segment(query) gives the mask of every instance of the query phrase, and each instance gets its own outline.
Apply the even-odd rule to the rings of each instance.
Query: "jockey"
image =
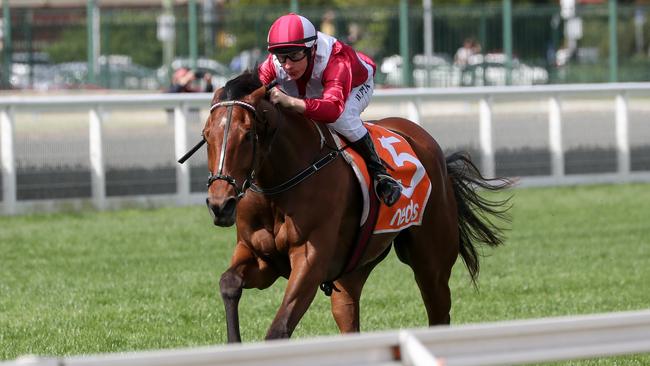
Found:
[[[268,34],[268,56],[258,69],[260,79],[266,86],[275,79],[278,83],[278,88],[273,88],[270,92],[270,100],[274,103],[303,114],[307,118],[326,123],[350,142],[352,147],[363,157],[374,182],[375,193],[386,205],[391,206],[399,199],[401,192],[401,185],[387,173],[375,149],[370,135],[362,122],[360,115],[368,105],[374,89],[375,64],[368,56],[354,51],[351,47],[326,34],[316,31],[312,23],[306,17],[291,13],[278,18],[272,25]]]

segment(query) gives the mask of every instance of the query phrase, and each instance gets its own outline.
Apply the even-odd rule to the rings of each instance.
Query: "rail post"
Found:
[[[628,125],[628,110],[627,97],[623,91],[622,93],[617,94],[615,103],[616,105],[616,117],[615,121],[616,129],[617,157],[618,163],[617,170],[620,175],[624,177],[628,177],[631,169],[630,162],[630,151]]]
[[[94,106],[89,112],[89,154],[91,169],[91,187],[93,206],[100,211],[106,208],[106,196],[105,169],[103,149],[103,127],[102,110],[100,106]]]
[[[182,103],[174,108],[174,120],[175,142],[175,156],[180,157],[188,150],[187,141],[187,104]],[[190,191],[190,169],[189,164],[176,164],[177,201],[178,205],[186,205],[189,203]]]
[[[8,215],[12,215],[16,213],[17,199],[17,192],[14,143],[14,119],[12,107],[6,107],[0,111],[0,129],[1,149],[0,153],[1,159],[2,181],[2,186],[4,210],[4,214]]]
[[[557,96],[554,96],[549,99],[549,147],[551,158],[551,173],[552,177],[558,180],[562,179],[564,175],[564,156],[562,140],[562,129],[561,108],[559,100]]]
[[[479,104],[479,139],[482,158],[481,166],[482,174],[486,177],[492,178],[496,176],[495,157],[493,145],[492,109],[492,98],[487,96],[480,99]]]

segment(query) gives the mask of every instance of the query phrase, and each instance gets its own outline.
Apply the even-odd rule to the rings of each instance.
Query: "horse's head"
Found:
[[[261,131],[267,124],[264,108],[259,108],[267,90],[257,78],[255,74],[247,72],[228,82],[223,88],[216,91],[213,98],[209,116],[203,130],[203,136],[207,146],[210,176],[208,180],[208,195],[206,202],[213,219],[215,225],[222,226],[230,226],[234,224],[237,204],[251,184],[255,174],[255,170],[260,154],[259,137],[268,131]]]

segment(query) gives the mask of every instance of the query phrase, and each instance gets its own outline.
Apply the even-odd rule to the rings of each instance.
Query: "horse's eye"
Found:
[[[252,131],[248,131],[248,133],[247,131],[244,137],[247,142],[253,141],[254,137],[254,135]]]

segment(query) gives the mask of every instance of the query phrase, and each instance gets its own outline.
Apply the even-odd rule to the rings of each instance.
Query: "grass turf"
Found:
[[[13,359],[23,354],[72,355],[219,344],[226,341],[223,307],[218,292],[218,278],[227,266],[234,244],[234,229],[215,228],[202,207],[0,217],[0,359]],[[648,308],[650,301],[650,226],[645,222],[650,215],[650,185],[612,185],[514,190],[511,228],[504,247],[483,251],[479,291],[475,291],[461,261],[457,261],[451,283],[453,300],[451,320],[454,324],[616,311]],[[361,325],[364,331],[426,326],[426,315],[410,270],[391,254],[372,274],[363,292]],[[268,290],[245,290],[240,305],[242,337],[247,341],[261,341],[281,300],[286,280],[280,279]],[[297,338],[338,333],[329,311],[329,300],[320,292],[293,335]],[[640,365],[650,363],[650,356],[630,356],[578,363],[592,365]]]

